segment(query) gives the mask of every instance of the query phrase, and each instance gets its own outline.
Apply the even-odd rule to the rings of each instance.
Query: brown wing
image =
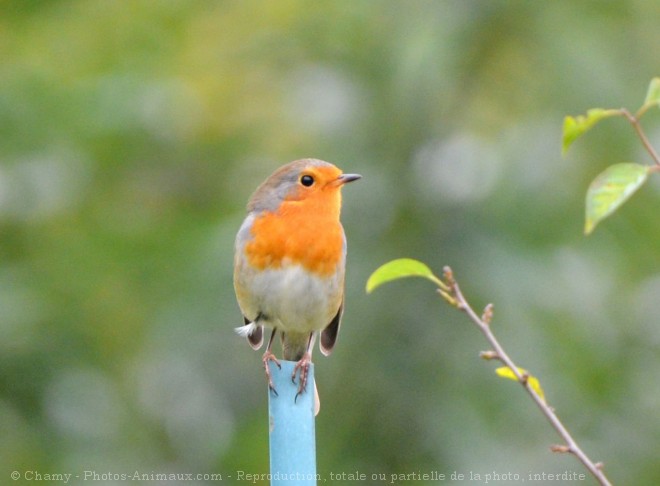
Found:
[[[336,342],[340,326],[344,306],[342,301],[335,316],[328,325],[321,333],[320,344],[320,351],[326,356],[330,355]]]
[[[249,335],[247,337],[248,342],[253,349],[258,350],[262,346],[263,342],[263,325],[256,325],[255,330]],[[245,317],[244,318],[245,325],[250,325],[251,321]]]

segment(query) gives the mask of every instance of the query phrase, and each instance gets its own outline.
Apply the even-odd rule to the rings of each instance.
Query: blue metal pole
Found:
[[[299,385],[293,383],[291,379],[296,362],[281,360],[281,370],[273,362],[269,363],[273,383],[278,395],[269,390],[269,433],[271,486],[282,486],[289,485],[316,486],[316,466],[314,400],[314,365],[310,365],[306,391],[296,398]]]

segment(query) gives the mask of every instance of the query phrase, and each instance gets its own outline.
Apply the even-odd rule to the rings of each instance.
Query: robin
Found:
[[[246,337],[251,347],[256,350],[263,345],[263,327],[272,329],[262,361],[267,375],[269,389],[277,394],[272,381],[268,365],[269,360],[282,367],[271,350],[275,335],[280,332],[284,360],[297,361],[291,378],[294,384],[299,373],[297,397],[305,390],[313,346],[318,332],[320,332],[320,350],[326,356],[330,354],[336,342],[343,312],[346,247],[345,233],[340,222],[341,190],[344,184],[362,178],[356,174],[345,174],[333,164],[315,159],[301,159],[280,167],[256,189],[247,206],[248,214],[238,232],[235,243],[234,284],[237,300],[244,318],[244,325],[235,329],[238,334]]]

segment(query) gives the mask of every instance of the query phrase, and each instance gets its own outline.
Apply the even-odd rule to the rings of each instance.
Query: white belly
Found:
[[[343,282],[343,274],[323,278],[311,275],[299,265],[287,265],[278,269],[260,271],[244,270],[240,278],[243,288],[251,288],[250,297],[238,302],[245,316],[254,320],[258,314],[262,314],[259,324],[277,328],[285,332],[309,332],[325,328],[335,315],[340,305]]]

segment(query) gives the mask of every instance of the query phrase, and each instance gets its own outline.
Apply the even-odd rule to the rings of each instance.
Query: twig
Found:
[[[643,144],[646,149],[655,162],[656,166],[660,166],[660,157],[653,147],[650,143],[643,130],[639,121],[639,117],[645,112],[643,111],[638,112],[636,116],[632,114],[625,108],[621,108],[620,111],[628,120],[632,125]]]
[[[450,289],[448,293],[443,291],[440,292],[443,297],[449,297],[448,302],[467,314],[471,321],[476,324],[494,350],[482,352],[481,357],[485,359],[497,359],[510,368],[513,373],[553,427],[564,441],[566,445],[554,445],[550,448],[553,452],[570,453],[576,456],[602,486],[612,486],[602,470],[603,464],[593,462],[581,449],[553,410],[529,383],[529,375],[522,372],[504,350],[492,332],[489,325],[493,315],[493,308],[491,303],[486,307],[483,317],[479,317],[469,304],[463,295],[450,267],[444,267],[444,281]]]

